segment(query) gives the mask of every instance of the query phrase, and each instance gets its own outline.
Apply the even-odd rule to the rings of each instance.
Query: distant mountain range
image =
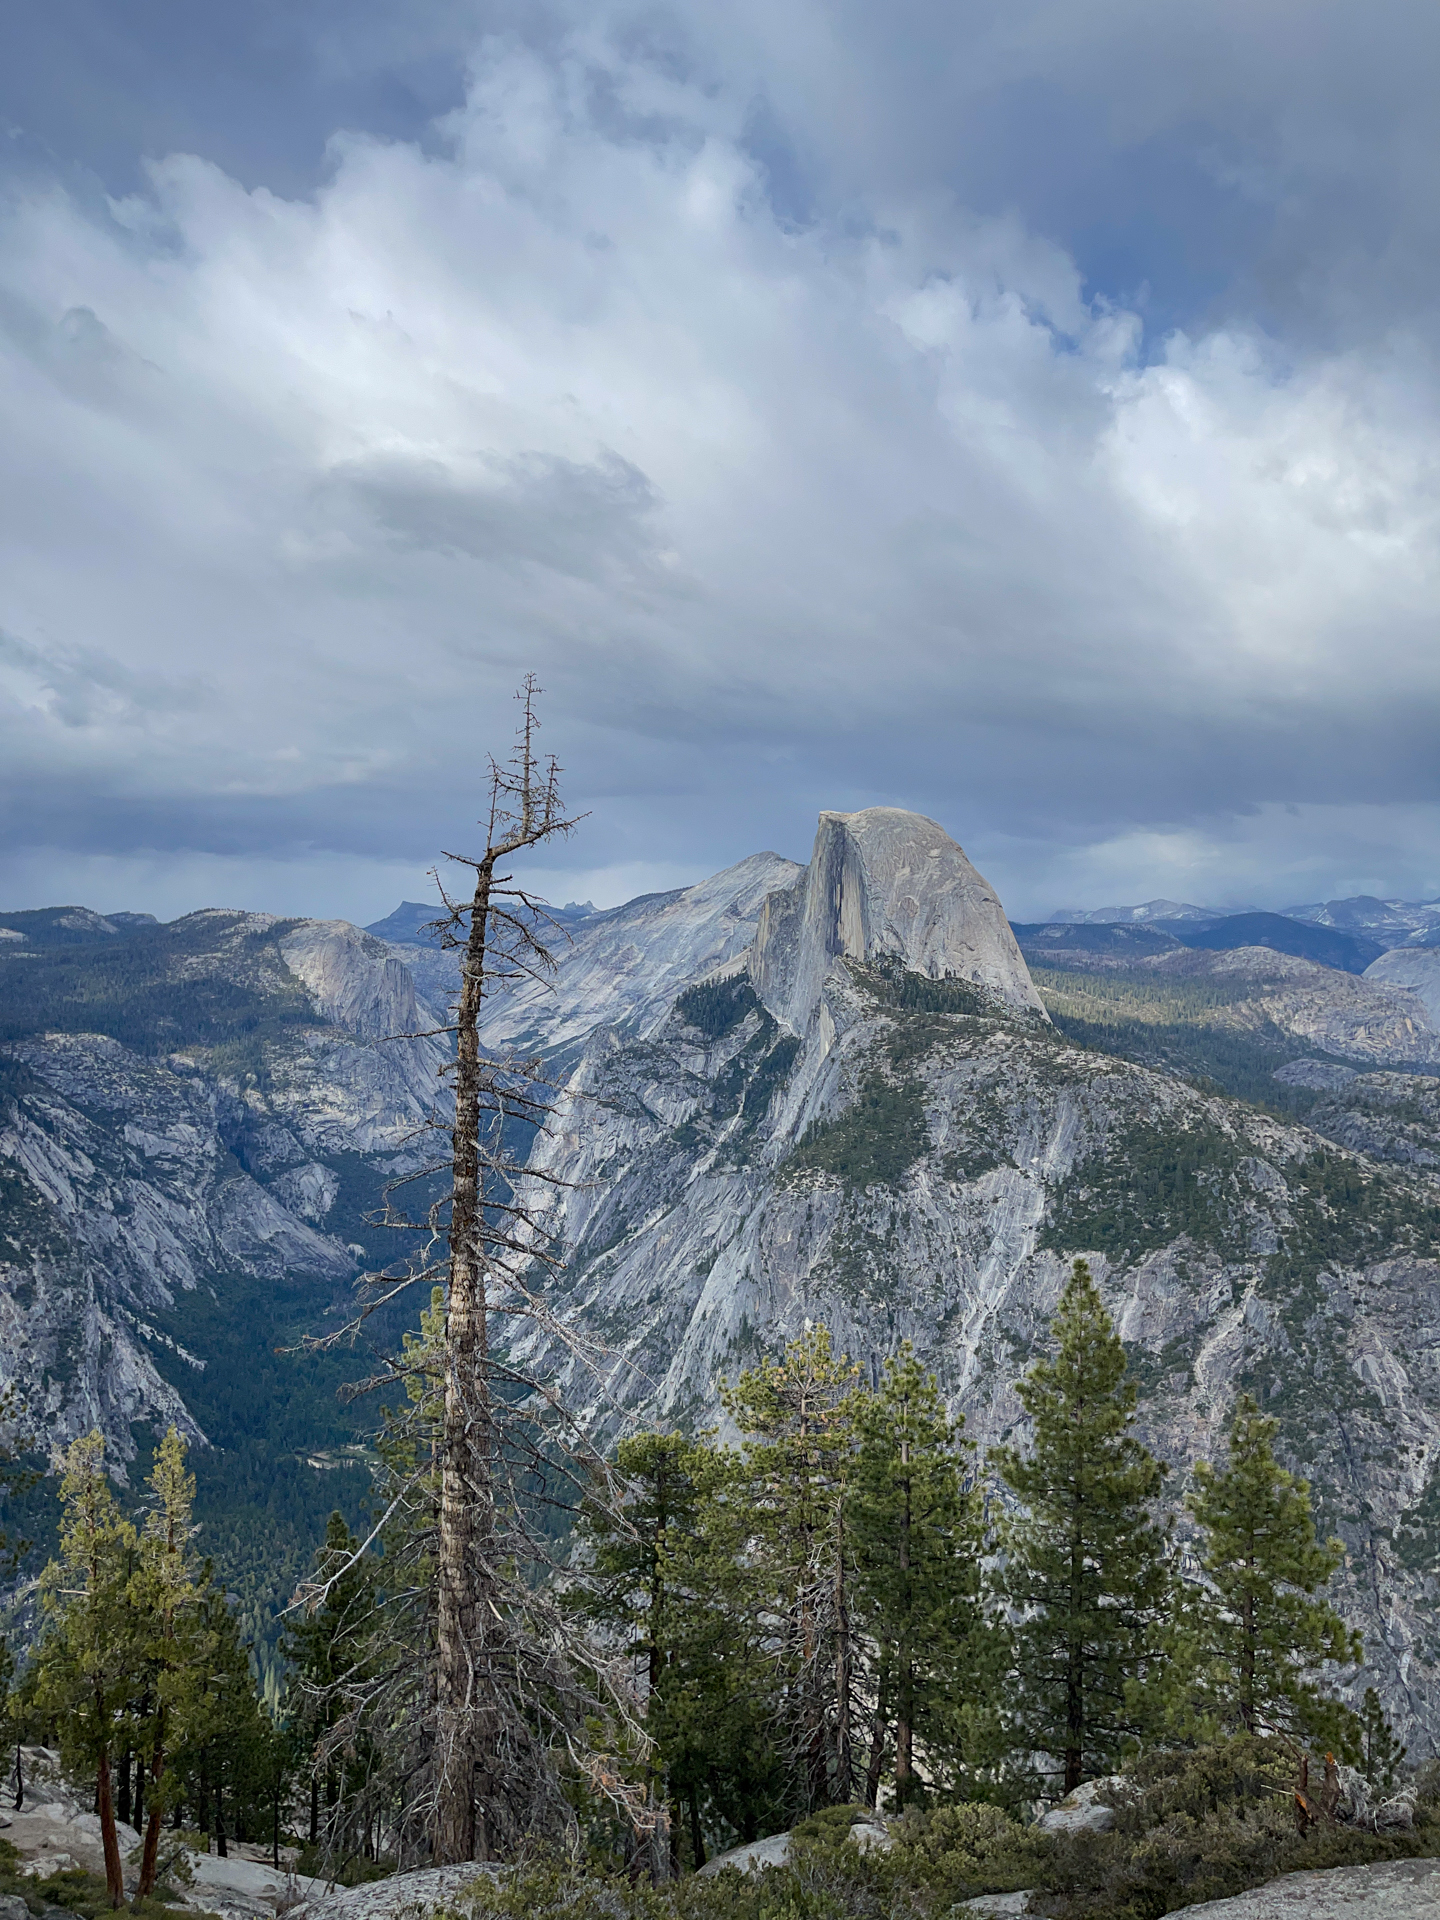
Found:
[[[1367,1633],[1368,1669],[1417,1756],[1440,1749],[1440,952],[1342,918],[1209,913],[1172,902],[1011,929],[997,896],[941,827],[908,812],[823,813],[807,866],[761,851],[699,884],[605,909],[563,907],[553,992],[527,982],[486,1003],[486,1044],[542,1057],[571,1107],[532,1169],[567,1264],[549,1303],[609,1355],[602,1372],[570,1383],[602,1437],[639,1421],[704,1426],[719,1416],[718,1384],[817,1317],[867,1366],[910,1337],[982,1447],[1021,1426],[1013,1382],[1041,1341],[1068,1261],[1089,1256],[1128,1347],[1147,1438],[1180,1472],[1216,1446],[1237,1391],[1253,1390],[1280,1421],[1286,1459],[1313,1479],[1321,1526],[1346,1540],[1345,1602]],[[335,1386],[369,1367],[365,1352],[319,1360],[294,1351],[302,1334],[335,1324],[357,1272],[397,1252],[372,1215],[385,1181],[422,1167],[447,1043],[440,1037],[457,961],[424,933],[435,908],[408,901],[372,926],[217,910],[171,922],[67,907],[0,916],[0,1385],[14,1383],[45,1448],[99,1422],[121,1464],[170,1418],[192,1435],[204,1535],[262,1648],[333,1504],[358,1517],[367,1492],[366,1409],[337,1402]]]
[[[1113,953],[1161,952],[1182,947],[1220,952],[1256,947],[1311,960],[1323,966],[1360,975],[1388,949],[1380,942],[1363,934],[1256,910],[1216,918],[1202,917],[1169,920],[1069,921],[1015,925],[1022,942],[1038,945],[1050,951]]]
[[[1440,900],[1425,902],[1384,901],[1368,895],[1291,907],[1278,914],[1267,914],[1263,917],[1334,929],[1366,938],[1374,943],[1376,954],[1402,945],[1440,945]],[[1254,907],[1215,909],[1161,898],[1137,905],[1056,911],[1045,924],[1074,925],[1128,925],[1158,927],[1177,933],[1183,928],[1218,925],[1222,921],[1255,919],[1263,910]]]

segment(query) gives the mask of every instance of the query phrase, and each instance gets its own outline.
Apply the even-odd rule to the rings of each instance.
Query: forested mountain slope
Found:
[[[364,1225],[387,1176],[414,1164],[442,1053],[435,1041],[381,1038],[422,1025],[410,976],[370,937],[342,923],[282,921],[259,913],[205,912],[167,926],[74,914],[8,916],[21,937],[0,947],[0,1382],[16,1389],[29,1433],[47,1452],[97,1424],[119,1468],[173,1419],[195,1444],[206,1540],[244,1604],[246,1626],[263,1639],[335,1503],[355,1511],[370,1483],[357,1418],[335,1399],[340,1376],[363,1368],[363,1356],[322,1361],[278,1353],[347,1302],[358,1266],[394,1251]]]
[[[1236,1051],[1282,1104],[1313,1105],[1326,1133],[1193,1082],[1185,1063],[1143,1065],[1075,1037],[1044,1012],[990,890],[929,821],[875,813],[824,817],[807,877],[767,905],[745,967],[720,968],[642,1019],[597,1028],[571,1075],[572,1119],[541,1149],[554,1225],[570,1260],[557,1301],[608,1352],[604,1393],[591,1388],[597,1418],[702,1424],[715,1418],[718,1383],[818,1318],[869,1368],[909,1337],[984,1442],[1006,1434],[1020,1415],[1012,1384],[1042,1335],[1070,1257],[1089,1254],[1133,1356],[1152,1444],[1179,1469],[1215,1449],[1236,1393],[1249,1387],[1279,1419],[1291,1459],[1315,1478],[1321,1520],[1348,1543],[1347,1601],[1372,1646],[1373,1678],[1421,1748],[1440,1730],[1434,1602],[1440,1535],[1440,1184],[1433,1174],[1429,1076],[1356,1071],[1381,1059],[1433,1064],[1437,1038],[1414,998],[1365,1000],[1367,983],[1279,955],[1184,955],[1161,982],[1204,983],[1200,1011],[1223,1010]],[[1344,1093],[1275,1082],[1273,1068],[1302,1057],[1341,1077]],[[926,881],[953,878],[938,918]]]
[[[1371,1644],[1372,1677],[1418,1752],[1440,1737],[1434,1609],[1440,1541],[1440,1035],[1416,989],[1253,948],[1215,954],[1082,924],[1022,953],[994,894],[941,828],[912,814],[824,814],[808,867],[762,853],[694,887],[567,919],[554,993],[527,988],[490,1003],[486,1040],[547,1055],[572,1102],[536,1166],[567,1183],[548,1194],[568,1263],[554,1301],[608,1356],[573,1382],[603,1432],[653,1420],[703,1426],[717,1417],[717,1383],[820,1317],[868,1368],[909,1336],[983,1442],[1019,1418],[1012,1385],[1042,1336],[1069,1257],[1090,1255],[1131,1352],[1151,1443],[1180,1469],[1215,1446],[1236,1393],[1248,1386],[1280,1420],[1290,1461],[1314,1477],[1322,1522],[1347,1541],[1346,1600]],[[194,1435],[205,1532],[261,1633],[336,1504],[359,1510],[371,1409],[341,1407],[334,1387],[367,1362],[276,1353],[339,1311],[356,1271],[397,1251],[364,1222],[388,1176],[417,1164],[443,1043],[402,1038],[442,1016],[455,967],[408,916],[377,939],[345,924],[210,912],[172,924],[60,910],[3,917],[14,937],[0,943],[0,1171],[4,1364],[51,1442],[99,1421],[123,1460],[134,1428],[178,1418]]]

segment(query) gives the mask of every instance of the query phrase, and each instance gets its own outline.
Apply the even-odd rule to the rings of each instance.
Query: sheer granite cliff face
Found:
[[[868,1368],[910,1337],[982,1445],[1018,1426],[1014,1382],[1042,1339],[1070,1258],[1089,1255],[1128,1344],[1150,1440],[1178,1469],[1217,1451],[1237,1391],[1252,1389],[1279,1419],[1288,1459],[1314,1479],[1321,1523],[1346,1540],[1345,1599],[1371,1647],[1368,1672],[1419,1755],[1440,1737],[1440,1143],[1433,1025],[1415,988],[1261,952],[1161,957],[1195,972],[1214,1017],[1298,1036],[1333,1057],[1283,1069],[1317,1099],[1303,1126],[1067,1039],[1046,1017],[994,892],[936,823],[891,809],[822,815],[809,867],[761,853],[696,886],[585,917],[559,946],[555,992],[528,985],[487,1005],[489,1045],[546,1056],[570,1097],[555,1132],[536,1146],[536,1190],[568,1258],[552,1304],[607,1350],[599,1373],[572,1376],[601,1433],[638,1421],[712,1423],[719,1383],[817,1318]],[[133,1420],[183,1419],[186,1372],[166,1303],[302,1278],[328,1300],[356,1267],[351,1223],[391,1170],[411,1165],[445,1054],[440,1040],[385,1038],[438,1023],[454,977],[453,956],[325,923],[212,913],[133,937],[161,958],[103,1033],[58,1032],[74,1008],[0,1046],[0,1374],[22,1386],[54,1444],[98,1421],[125,1459]],[[45,955],[17,960],[3,944],[0,968],[48,966]]]
[[[922,816],[890,808],[873,808],[851,814],[822,812],[810,864],[787,890],[772,893],[762,907],[748,970],[761,1001],[794,1032],[804,1033],[821,1002],[826,980],[837,960],[890,958],[930,979],[952,977],[990,991],[1011,1005],[1044,1013],[998,898],[943,829]]]
[[[822,819],[811,869],[763,904],[750,953],[699,976],[643,1022],[596,1026],[574,1065],[568,1028],[569,1115],[536,1152],[536,1191],[569,1260],[553,1303],[604,1350],[598,1374],[572,1370],[572,1388],[611,1432],[633,1421],[706,1425],[718,1416],[718,1384],[817,1319],[869,1370],[909,1337],[984,1448],[1021,1422],[1013,1384],[1041,1341],[1071,1257],[1089,1256],[1132,1355],[1150,1441],[1183,1474],[1198,1456],[1216,1457],[1237,1391],[1251,1389],[1280,1420],[1288,1458],[1314,1479],[1320,1520],[1346,1541],[1345,1599],[1371,1647],[1368,1672],[1419,1752],[1440,1735],[1440,1640],[1435,1625],[1440,1538],[1440,1187],[1415,1127],[1400,1142],[1398,1097],[1387,1083],[1324,1116],[1332,1137],[1064,1040],[1039,1009],[992,893],[932,823],[878,810]],[[1346,1124],[1390,1143],[1385,1158],[1342,1145]],[[955,883],[931,901],[916,868]]]
[[[38,1031],[0,1048],[0,1385],[16,1388],[33,1432],[51,1450],[99,1424],[117,1461],[133,1457],[132,1422],[177,1423],[203,1443],[177,1384],[157,1372],[155,1352],[184,1353],[152,1320],[201,1286],[222,1296],[238,1277],[263,1281],[298,1275],[324,1295],[355,1273],[355,1254],[326,1228],[345,1176],[358,1158],[372,1203],[387,1172],[414,1159],[414,1137],[433,1103],[442,1051],[436,1041],[397,1039],[422,1025],[410,976],[372,938],[341,922],[283,922],[254,914],[201,914],[184,923],[162,962],[159,1000],[182,1024],[191,1005],[197,1031],[214,1024],[214,1007],[245,993],[251,1008],[219,1045],[126,1044],[104,1033]],[[43,969],[48,956],[38,953],[14,964]],[[136,1024],[122,1002],[118,1026]]]

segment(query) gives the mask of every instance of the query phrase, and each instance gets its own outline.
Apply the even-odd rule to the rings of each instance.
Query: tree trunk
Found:
[[[911,1554],[912,1491],[908,1473],[902,1481],[902,1500],[898,1549],[898,1565],[901,1578],[901,1623],[898,1668],[895,1777],[896,1803],[903,1810],[913,1790],[914,1656],[912,1626],[913,1598],[909,1582]],[[901,1439],[901,1465],[908,1468],[908,1439]]]
[[[701,1826],[698,1799],[698,1790],[692,1786],[689,1793],[689,1806],[691,1837],[692,1871],[696,1871],[705,1864],[706,1858]]]
[[[475,1802],[489,1798],[481,1757],[489,1739],[486,1593],[494,1528],[485,1282],[481,1245],[483,1210],[479,1163],[480,1083],[478,1021],[484,981],[492,867],[487,859],[478,869],[458,1007],[449,1289],[446,1306],[446,1367],[443,1462],[437,1572],[439,1784],[434,1857],[440,1865],[490,1857],[489,1837]]]
[[[123,1752],[120,1761],[118,1791],[116,1797],[118,1818],[121,1823],[130,1824],[132,1812],[131,1779],[132,1751],[128,1746]]]
[[[309,1843],[312,1848],[318,1843],[319,1773],[312,1768],[310,1787]]]
[[[1068,1795],[1082,1783],[1083,1775],[1085,1720],[1083,1644],[1072,1636],[1067,1643],[1066,1696],[1066,1742],[1064,1754],[1064,1793]],[[1072,1619],[1082,1614],[1084,1598],[1084,1551],[1080,1516],[1077,1511],[1072,1522],[1070,1579],[1070,1607]]]
[[[228,1851],[223,1808],[223,1781],[218,1776],[215,1785],[215,1828],[216,1850],[219,1857],[228,1858]]]
[[[872,1722],[870,1751],[866,1777],[865,1797],[866,1805],[873,1809],[877,1803],[888,1739],[888,1674],[883,1663],[877,1683],[876,1707]]]
[[[101,1750],[97,1777],[97,1803],[100,1822],[108,1894],[112,1908],[118,1909],[124,1901],[123,1870],[117,1836],[113,1801],[110,1759],[108,1750]]]
[[[158,1862],[158,1850],[163,1811],[163,1803],[160,1792],[160,1782],[164,1767],[163,1724],[162,1720],[151,1768],[152,1787],[150,1812],[144,1838],[137,1897],[144,1898],[153,1890]]]
[[[851,1722],[851,1644],[845,1559],[844,1510],[843,1501],[837,1498],[835,1510],[835,1529],[833,1585],[833,1600],[835,1615],[835,1771],[834,1796],[836,1804],[847,1804],[853,1795],[853,1773]]]

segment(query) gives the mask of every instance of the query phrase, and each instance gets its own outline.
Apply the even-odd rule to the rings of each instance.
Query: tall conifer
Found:
[[[693,1868],[704,1864],[706,1825],[755,1838],[763,1811],[780,1797],[782,1786],[767,1725],[770,1692],[764,1653],[745,1604],[744,1531],[737,1538],[727,1498],[733,1461],[715,1447],[672,1433],[650,1433],[621,1442],[614,1462],[627,1490],[622,1505],[588,1504],[580,1528],[590,1547],[590,1578],[580,1590],[583,1609],[617,1637],[643,1669],[647,1732],[654,1743],[655,1786],[670,1802],[671,1861],[678,1866],[683,1832]]]
[[[139,1652],[138,1670],[143,1673],[144,1712],[136,1718],[134,1747],[149,1771],[148,1810],[137,1892],[142,1899],[155,1888],[161,1823],[167,1806],[167,1762],[192,1700],[202,1664],[207,1666],[212,1640],[201,1624],[191,1517],[196,1483],[186,1469],[186,1443],[172,1424],[157,1450],[149,1479],[151,1505],[139,1542],[139,1564],[129,1586],[130,1609]]]
[[[856,1635],[850,1574],[853,1555],[846,1529],[846,1505],[853,1462],[857,1366],[834,1352],[828,1330],[822,1324],[790,1343],[779,1361],[763,1363],[721,1391],[725,1407],[747,1438],[736,1471],[731,1512],[755,1543],[752,1561],[759,1582],[756,1603],[768,1616],[777,1662],[782,1718],[779,1737],[792,1771],[794,1805],[800,1812],[853,1800],[856,1786]]]
[[[1118,1762],[1126,1738],[1141,1730],[1143,1715],[1133,1692],[1152,1660],[1170,1586],[1166,1531],[1153,1518],[1153,1505],[1167,1471],[1134,1436],[1136,1390],[1126,1377],[1126,1357],[1085,1261],[1076,1259],[1052,1324],[1058,1353],[1035,1364],[1016,1388],[1034,1429],[1031,1449],[999,1448],[992,1457],[1020,1509],[1005,1530],[1006,1559],[996,1585],[1014,1612],[1014,1733],[1021,1748],[1050,1757],[1066,1792]]]
[[[63,1759],[94,1774],[108,1894],[117,1909],[124,1899],[123,1872],[116,1831],[111,1770],[119,1723],[131,1696],[136,1658],[133,1616],[127,1599],[137,1548],[135,1529],[118,1509],[105,1472],[103,1439],[98,1429],[76,1440],[62,1458],[60,1556],[46,1568],[40,1584],[47,1625],[36,1654],[35,1699],[38,1710],[58,1728]]]
[[[1345,1557],[1340,1540],[1317,1541],[1307,1483],[1279,1466],[1272,1451],[1278,1423],[1262,1414],[1254,1398],[1246,1394],[1238,1401],[1230,1432],[1227,1467],[1218,1473],[1207,1461],[1196,1463],[1194,1489],[1185,1502],[1202,1530],[1207,1593],[1192,1596],[1192,1681],[1201,1705],[1208,1704],[1221,1724],[1243,1731],[1298,1734],[1349,1750],[1356,1742],[1351,1715],[1324,1692],[1323,1669],[1328,1663],[1350,1664],[1362,1658],[1361,1641],[1321,1595]]]
[[[877,1393],[860,1397],[849,1526],[855,1557],[856,1610],[871,1652],[873,1713],[865,1798],[873,1806],[884,1772],[887,1744],[892,1740],[895,1801],[902,1806],[924,1789],[917,1745],[931,1780],[957,1786],[963,1769],[985,1758],[994,1635],[987,1628],[981,1598],[983,1513],[979,1492],[965,1480],[962,1421],[949,1419],[933,1376],[924,1372],[907,1342],[887,1364]]]

